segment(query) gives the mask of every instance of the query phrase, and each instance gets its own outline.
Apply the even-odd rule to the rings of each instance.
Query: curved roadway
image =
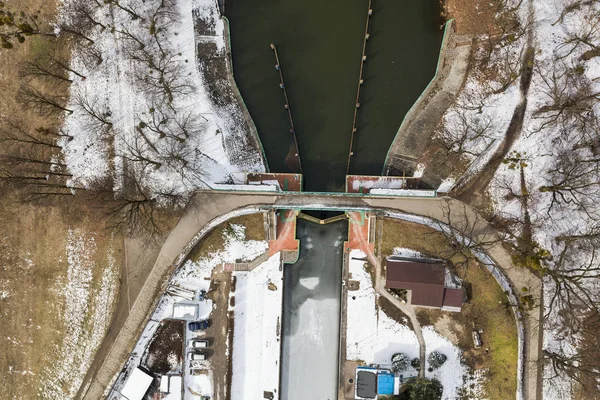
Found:
[[[475,221],[472,240],[497,233],[468,206],[454,199],[444,198],[424,198],[338,195],[334,194],[200,191],[193,197],[175,228],[171,232],[162,247],[153,268],[132,307],[128,317],[109,350],[100,361],[101,366],[89,386],[82,391],[84,399],[100,399],[116,375],[122,368],[166,285],[169,277],[193,247],[206,233],[219,224],[236,215],[255,211],[288,208],[308,209],[365,210],[384,210],[418,215],[435,219],[447,223],[445,211],[449,205],[453,215]],[[486,246],[485,250],[510,281],[515,294],[519,296],[522,288],[529,288],[527,293],[535,297],[535,308],[524,313],[523,323],[525,334],[523,353],[523,399],[537,399],[541,380],[540,347],[541,340],[539,319],[540,313],[541,281],[527,270],[513,266],[510,255],[498,240]]]

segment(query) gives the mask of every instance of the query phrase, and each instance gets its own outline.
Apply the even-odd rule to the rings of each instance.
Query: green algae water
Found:
[[[299,172],[283,92],[279,85],[279,75],[275,68],[275,57],[270,44],[277,46],[295,129],[304,176],[305,191],[343,191],[346,172],[368,5],[368,0],[230,0],[225,3],[225,14],[230,22],[232,51],[235,79],[258,130],[272,172]],[[443,31],[438,0],[373,0],[366,59],[363,74],[364,83],[361,92],[350,173],[356,174],[379,175],[389,147],[406,113],[434,75]]]

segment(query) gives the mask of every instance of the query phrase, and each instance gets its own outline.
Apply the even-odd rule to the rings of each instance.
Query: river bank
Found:
[[[472,35],[457,35],[455,23],[451,20],[446,23],[437,66],[436,72],[428,85],[406,115],[387,154],[383,170],[383,175],[412,175],[416,169],[418,161],[429,145],[439,122],[447,110],[454,102],[461,90],[467,76],[472,46]],[[426,179],[426,185],[433,188],[437,188],[445,176],[437,171],[433,172],[429,170]]]

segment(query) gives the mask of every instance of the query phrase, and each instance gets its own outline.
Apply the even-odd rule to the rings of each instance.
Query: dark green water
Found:
[[[257,127],[272,172],[297,172],[291,159],[290,147],[293,143],[287,114],[270,43],[277,45],[294,120],[304,175],[305,191],[343,191],[346,171],[367,10],[368,0],[231,0],[225,3],[225,12],[231,23],[231,40],[236,81]],[[442,34],[438,0],[379,0],[372,3],[373,12],[360,103],[353,157],[349,173],[379,175],[389,147],[405,114],[434,75]]]

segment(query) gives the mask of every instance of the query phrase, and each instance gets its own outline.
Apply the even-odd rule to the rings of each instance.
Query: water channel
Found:
[[[319,225],[299,219],[297,226],[297,236],[300,240],[301,249],[298,261],[292,265],[287,265],[284,274],[284,290],[283,347],[281,363],[281,399],[292,400],[332,400],[337,399],[338,382],[340,302],[342,274],[343,243],[347,238],[347,221],[341,221],[327,225]]]
[[[304,176],[305,191],[343,191],[347,164],[368,4],[368,0],[252,0],[225,2],[225,13],[230,22],[235,79],[257,127],[272,172],[296,171],[290,148],[293,142],[284,97],[280,88],[271,42],[277,46],[297,136]],[[439,5],[439,0],[399,1],[395,0],[373,0],[363,84],[350,173],[380,175],[387,152],[405,114],[434,75],[442,35]]]
[[[231,42],[235,80],[257,128],[272,172],[302,172],[306,191],[343,191],[348,162],[361,58],[369,0],[225,0],[224,11],[230,22]],[[349,167],[350,174],[380,175],[388,150],[406,113],[434,75],[442,36],[439,0],[373,0],[363,78],[352,157]],[[284,274],[283,335],[280,398],[292,400],[332,400],[337,398],[339,350],[341,275],[343,252],[342,245],[347,236],[347,221],[322,226],[299,219],[297,232],[301,247],[299,261],[287,266]],[[300,171],[295,156],[294,137],[290,132],[290,125],[271,43],[276,45],[292,114],[302,167]]]

